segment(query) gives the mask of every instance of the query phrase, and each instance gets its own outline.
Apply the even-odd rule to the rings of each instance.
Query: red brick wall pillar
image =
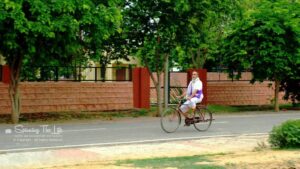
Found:
[[[144,108],[149,109],[150,107],[150,76],[148,70],[145,68],[134,68],[133,71],[133,104],[135,108]]]
[[[8,65],[3,65],[2,68],[2,82],[8,84],[9,84],[10,80],[10,70]]]
[[[207,105],[207,96],[208,98],[207,93],[207,70],[205,69],[188,69],[187,72],[187,80],[188,84],[186,85],[188,85],[192,78],[192,73],[193,71],[197,71],[199,75],[199,77],[202,82],[203,87],[203,91],[204,97],[201,103],[202,104]]]
[[[139,108],[140,106],[140,92],[139,94],[140,88],[140,68],[135,68],[131,71],[134,73],[132,73],[133,89],[133,104],[135,108]]]

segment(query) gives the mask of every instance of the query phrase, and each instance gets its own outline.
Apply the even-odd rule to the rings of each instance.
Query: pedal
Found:
[[[192,125],[194,121],[193,120],[193,119],[186,118],[185,121],[185,125],[183,126],[190,126],[191,123]]]
[[[184,124],[185,127],[189,127],[191,125],[187,123]]]

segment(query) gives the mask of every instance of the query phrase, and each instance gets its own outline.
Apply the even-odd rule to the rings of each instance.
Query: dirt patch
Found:
[[[276,150],[278,151],[268,149],[266,150],[260,151],[235,152],[235,153],[222,156],[217,156],[217,157],[212,160],[214,160],[214,164],[219,164],[217,165],[225,166],[229,169],[238,168],[260,169],[264,168],[273,169],[300,169],[300,151],[293,150],[289,151],[283,150]]]
[[[79,169],[83,168],[96,169],[122,169],[137,168],[129,165],[118,166],[114,164],[117,160],[138,159],[165,157],[173,157],[213,154],[219,154],[211,156],[212,164],[223,166],[230,169],[236,168],[255,169],[267,168],[274,169],[300,169],[300,150],[271,150],[267,142],[267,136],[240,136],[238,137],[233,137],[211,138],[198,140],[184,141],[180,141],[164,143],[128,145],[105,147],[101,147],[81,148],[80,150],[85,152],[86,156],[89,153],[93,154],[95,158],[91,159],[87,162],[81,163],[76,163],[76,161],[67,165],[60,166],[58,163],[56,166],[48,166],[43,168],[60,169]]]

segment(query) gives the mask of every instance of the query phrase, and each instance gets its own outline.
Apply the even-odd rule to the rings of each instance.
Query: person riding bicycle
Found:
[[[185,121],[186,125],[190,125],[193,121],[193,119],[188,117],[188,113],[187,113],[189,110],[191,108],[193,112],[194,112],[196,108],[196,104],[201,102],[204,97],[202,90],[203,87],[202,82],[199,78],[198,76],[198,72],[194,71],[192,73],[192,79],[189,84],[187,88],[187,91],[182,94],[179,98],[186,97],[184,98],[188,100],[183,104],[181,105],[180,109],[185,117]]]

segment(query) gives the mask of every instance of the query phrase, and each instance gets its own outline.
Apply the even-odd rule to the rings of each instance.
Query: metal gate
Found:
[[[168,86],[168,102],[170,103],[174,103],[175,101],[176,96],[180,95],[181,94],[186,90],[187,86],[187,72],[175,71],[170,71],[168,74],[169,82],[167,88]],[[153,84],[152,80],[151,79],[150,92],[150,103],[152,104],[156,104],[157,102],[156,94],[156,90]],[[163,101],[164,95],[164,83],[163,79],[164,75],[162,73],[161,77],[162,81],[161,92],[161,98]]]
[[[168,102],[171,103],[176,103],[176,96],[182,95],[186,90],[187,86],[187,72],[177,71],[171,71],[170,73],[169,71],[169,76],[168,95]]]

